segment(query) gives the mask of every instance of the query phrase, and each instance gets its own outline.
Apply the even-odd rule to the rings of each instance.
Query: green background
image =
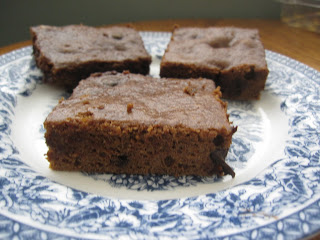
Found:
[[[83,24],[95,26],[126,22],[133,22],[147,20],[176,19],[193,19],[202,18],[206,19],[239,18],[255,18],[274,19],[280,17],[280,4],[272,0],[163,0],[159,1],[151,0],[117,0],[113,1],[101,0],[42,0],[0,0],[0,29],[1,33],[0,42],[0,46],[3,46],[30,39],[29,30],[30,26],[42,24],[54,25]]]

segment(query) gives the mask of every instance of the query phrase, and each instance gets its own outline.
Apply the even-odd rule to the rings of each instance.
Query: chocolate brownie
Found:
[[[160,68],[160,77],[187,78],[196,78],[200,77],[207,78],[214,80],[217,86],[221,86],[222,97],[227,99],[246,100],[259,99],[260,93],[264,88],[268,73],[267,64],[265,58],[265,52],[257,29],[246,29],[231,27],[210,27],[208,28],[178,28],[173,31],[172,37],[170,42],[163,57]]]
[[[72,25],[60,27],[40,25],[30,29],[33,43],[33,51],[37,66],[43,71],[45,81],[54,83],[65,86],[69,90],[73,89],[81,79],[88,77],[91,73],[109,71],[114,70],[119,71],[128,70],[134,73],[148,74],[151,61],[151,57],[145,49],[141,37],[137,31],[130,27],[105,27],[99,28],[81,25]]]
[[[45,136],[46,142],[49,148],[47,156],[51,168],[55,170],[80,171],[103,173],[130,174],[151,174],[162,175],[166,174],[175,176],[190,175],[208,176],[216,174],[220,176],[227,174],[235,175],[225,161],[226,156],[232,140],[232,136],[236,129],[229,121],[226,111],[227,104],[220,100],[221,93],[219,88],[216,89],[212,80],[204,79],[191,79],[183,81],[179,79],[162,79],[125,72],[119,73],[115,72],[96,73],[79,83],[69,99],[61,101],[48,116],[44,124],[46,131]]]

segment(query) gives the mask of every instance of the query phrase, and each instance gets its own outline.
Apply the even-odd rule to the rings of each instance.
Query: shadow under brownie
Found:
[[[47,156],[52,169],[59,170],[125,174],[153,174],[162,175],[166,174],[176,176],[189,175],[210,176],[216,174],[220,176],[230,173],[234,178],[234,173],[224,160],[226,156],[232,140],[232,135],[236,130],[229,121],[226,111],[226,103],[220,100],[221,92],[215,86],[212,80],[204,79],[191,79],[184,81],[177,79],[162,79],[128,73],[107,72],[94,74],[80,82],[69,99],[61,101],[48,116],[44,124],[46,131],[45,138],[49,149]]]

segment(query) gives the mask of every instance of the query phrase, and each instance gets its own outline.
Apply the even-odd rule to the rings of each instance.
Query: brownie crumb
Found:
[[[80,118],[84,118],[82,119],[87,118],[91,118],[93,115],[93,113],[89,111],[85,111],[87,112],[81,112],[77,113],[77,115],[76,116]]]
[[[64,97],[61,97],[59,100],[59,104],[63,102],[65,100]]]
[[[127,106],[127,113],[132,113],[133,105],[132,103],[128,103]]]
[[[194,87],[190,85],[192,84],[188,83],[188,86],[185,87],[183,91],[185,93],[191,96],[194,96],[197,91],[198,90]]]

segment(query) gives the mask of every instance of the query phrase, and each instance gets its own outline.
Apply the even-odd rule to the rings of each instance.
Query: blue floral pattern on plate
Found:
[[[265,91],[280,101],[278,108],[288,119],[288,134],[283,151],[283,156],[270,164],[262,171],[248,181],[217,192],[190,197],[159,200],[139,200],[110,198],[77,190],[46,178],[25,164],[11,136],[12,125],[18,103],[17,96],[30,97],[41,82],[41,76],[31,56],[31,47],[26,47],[0,57],[0,205],[0,238],[43,239],[117,238],[148,239],[178,238],[193,239],[296,239],[308,236],[320,230],[320,112],[320,73],[292,59],[266,50],[270,72]],[[260,133],[263,129],[260,116],[252,103],[243,103],[231,102],[230,107],[230,118],[245,130],[235,137],[228,158],[229,164],[238,169],[246,169],[248,161],[257,150],[254,145],[262,140]],[[203,179],[194,177],[175,179],[151,176],[147,179],[140,176],[110,175],[106,178],[100,175],[93,175],[89,177],[105,180],[114,187],[122,187],[130,191],[165,191],[179,187],[202,184],[216,184],[216,178]],[[161,57],[170,37],[169,33],[141,33],[148,51],[157,59]],[[255,124],[256,132],[246,132],[246,124]]]

